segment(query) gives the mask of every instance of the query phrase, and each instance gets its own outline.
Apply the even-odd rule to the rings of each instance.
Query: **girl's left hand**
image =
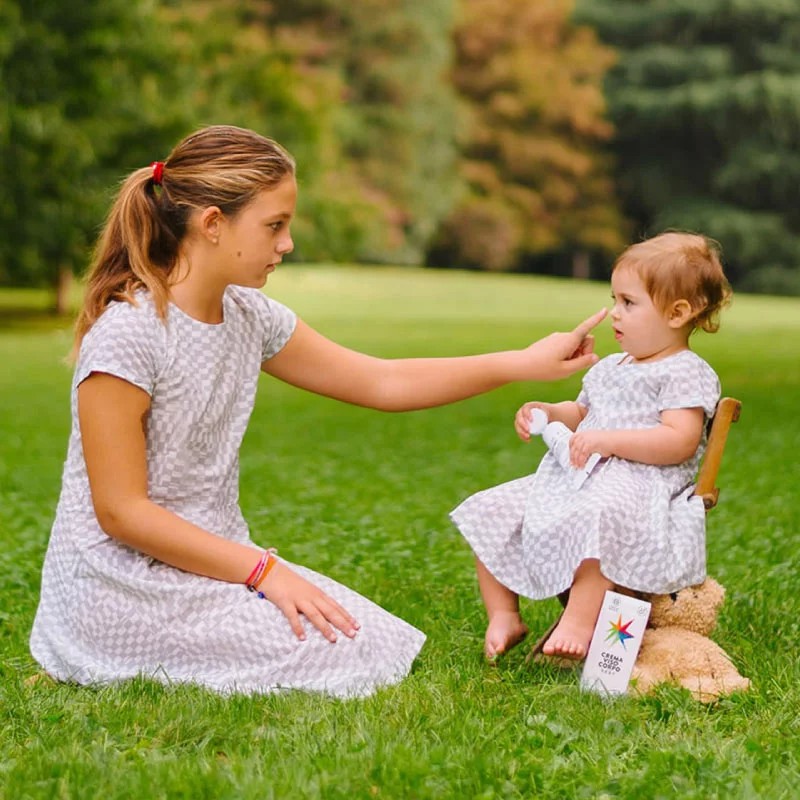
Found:
[[[351,639],[355,636],[359,627],[358,622],[336,601],[316,586],[279,561],[259,586],[262,593],[283,612],[298,639],[305,640],[306,636],[300,615],[304,616],[330,641],[334,643],[337,639],[334,626]]]
[[[577,432],[570,437],[569,443],[571,464],[578,469],[583,467],[592,453],[598,453],[605,458],[613,455],[609,431],[589,429]]]

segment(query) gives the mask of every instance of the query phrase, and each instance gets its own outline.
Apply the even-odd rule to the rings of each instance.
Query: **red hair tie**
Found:
[[[163,173],[164,169],[164,162],[155,161],[151,163],[152,171],[152,179],[154,184],[160,186],[162,182]]]

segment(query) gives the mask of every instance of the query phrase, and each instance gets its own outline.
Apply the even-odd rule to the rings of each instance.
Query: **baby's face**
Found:
[[[610,315],[615,337],[623,350],[639,361],[650,361],[657,360],[685,348],[686,341],[682,331],[671,326],[665,313],[655,306],[638,274],[633,269],[619,268],[614,271],[611,279],[612,295],[614,302]]]

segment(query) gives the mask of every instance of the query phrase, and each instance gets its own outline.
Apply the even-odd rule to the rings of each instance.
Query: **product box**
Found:
[[[607,590],[582,672],[581,687],[606,694],[622,694],[626,692],[650,613],[651,603]]]

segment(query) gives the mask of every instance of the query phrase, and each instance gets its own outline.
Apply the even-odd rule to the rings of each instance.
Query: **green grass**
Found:
[[[725,392],[743,400],[743,416],[732,432],[720,476],[721,503],[708,517],[709,568],[729,590],[715,637],[754,684],[752,691],[703,707],[681,690],[665,687],[649,698],[608,701],[578,692],[576,673],[524,665],[524,644],[492,669],[482,662],[483,616],[468,548],[448,521],[447,512],[467,494],[534,469],[542,444],[520,445],[510,423],[523,400],[574,397],[580,379],[545,385],[515,385],[450,407],[401,415],[378,414],[308,395],[265,377],[242,454],[242,504],[256,540],[351,586],[427,632],[429,639],[408,680],[364,700],[343,702],[310,695],[221,698],[194,687],[165,687],[142,681],[101,689],[24,683],[36,670],[26,648],[68,434],[69,369],[60,361],[70,346],[66,326],[41,318],[0,328],[0,798],[29,798],[796,798],[800,784],[800,705],[798,551],[800,300],[739,296],[725,316],[720,334],[698,336],[695,348],[718,369]],[[425,271],[292,266],[273,276],[269,289],[325,334],[349,346],[386,356],[466,353],[519,346],[552,330],[570,325],[608,301],[608,287],[529,277]],[[523,607],[534,632],[546,626],[558,608],[554,600]],[[601,354],[616,350],[606,325],[597,336]],[[5,302],[0,292],[0,309],[25,305],[25,292]]]

